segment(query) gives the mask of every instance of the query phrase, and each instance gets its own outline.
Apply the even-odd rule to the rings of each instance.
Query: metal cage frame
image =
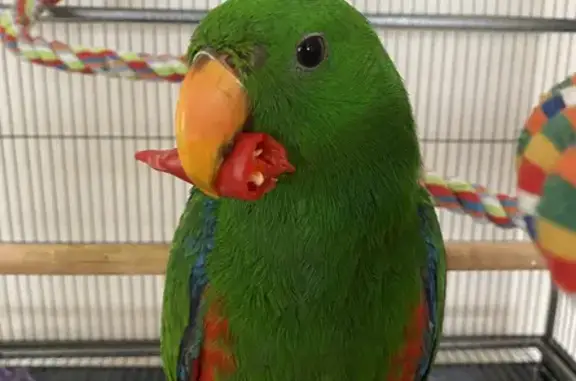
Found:
[[[537,348],[542,356],[542,361],[534,367],[541,378],[553,380],[576,380],[576,362],[554,337],[554,329],[557,319],[559,300],[559,291],[553,287],[549,298],[545,332],[543,336],[460,336],[446,337],[441,344],[441,350],[477,350],[520,349]],[[548,32],[576,32],[576,20],[563,19],[451,16],[369,14],[368,18],[375,26],[395,28],[503,31]],[[159,356],[159,343],[154,341],[64,342],[0,342],[0,359],[64,357],[98,357]],[[196,23],[202,19],[206,12],[200,11],[156,10],[152,9],[140,10],[121,8],[103,8],[69,7],[64,6],[51,9],[45,19],[63,22],[85,22]],[[7,7],[0,4],[0,10]]]

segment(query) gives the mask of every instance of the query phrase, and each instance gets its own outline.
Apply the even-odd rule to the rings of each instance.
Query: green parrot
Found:
[[[190,68],[182,83],[176,111],[176,149],[150,150],[138,152],[135,158],[158,170],[172,174],[194,185],[173,239],[166,271],[161,333],[161,356],[168,381],[422,381],[428,378],[442,329],[446,277],[445,250],[439,224],[430,197],[420,183],[421,157],[411,106],[402,79],[367,19],[344,0],[228,0],[208,13],[193,33],[187,53]]]

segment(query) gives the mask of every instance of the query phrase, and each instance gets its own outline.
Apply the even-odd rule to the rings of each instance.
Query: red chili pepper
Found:
[[[140,161],[159,171],[169,173],[189,183],[192,183],[186,174],[183,168],[176,148],[172,149],[166,150],[146,150],[137,152],[135,155],[136,160]]]
[[[231,152],[227,156],[222,164],[215,182],[215,188],[219,196],[245,200],[258,200],[266,193],[271,191],[276,185],[277,177],[286,172],[292,173],[296,170],[288,160],[285,148],[269,135],[262,133],[241,133],[237,138]]]

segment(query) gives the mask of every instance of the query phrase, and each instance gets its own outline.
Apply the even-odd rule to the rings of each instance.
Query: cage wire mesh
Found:
[[[68,74],[24,63],[2,49],[0,55],[0,242],[37,243],[60,242],[70,243],[169,242],[188,192],[185,184],[136,164],[132,155],[137,149],[172,146],[173,113],[178,86],[168,83],[157,83]],[[426,166],[448,176],[459,176],[508,194],[514,191],[514,151],[519,130],[539,94],[576,69],[573,33],[545,33],[391,29],[380,28],[378,32],[405,79],[414,107]],[[23,341],[114,340],[158,340],[163,280],[162,276],[1,276],[0,281],[0,341],[10,343]],[[449,272],[444,336],[535,336],[544,334],[551,287],[547,272],[538,271]],[[68,23],[47,22],[36,26],[42,36],[64,40],[72,44],[109,47],[119,50],[181,54],[195,26],[170,24]],[[367,14],[378,13],[484,15],[560,18],[576,14],[576,0],[552,1],[526,0],[490,1],[442,0],[412,1],[356,0],[353,5]],[[446,240],[525,241],[522,232],[506,231],[440,210],[440,219]],[[64,5],[161,9],[204,10],[214,7],[218,1],[155,0],[135,1],[71,0]],[[561,294],[552,334],[571,356],[576,357],[576,301]],[[440,353],[438,363],[491,362],[495,356],[508,362],[539,361],[539,351],[502,349],[481,355],[477,350]],[[29,360],[56,366],[64,361],[69,366],[158,366],[158,357],[102,358]],[[0,365],[11,365],[15,360],[0,360]]]

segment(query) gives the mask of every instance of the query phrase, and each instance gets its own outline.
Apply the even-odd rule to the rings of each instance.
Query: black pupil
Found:
[[[307,38],[300,43],[297,48],[297,59],[300,65],[307,68],[313,68],[317,66],[321,63],[324,58],[324,46],[323,41],[321,36],[312,36]]]

